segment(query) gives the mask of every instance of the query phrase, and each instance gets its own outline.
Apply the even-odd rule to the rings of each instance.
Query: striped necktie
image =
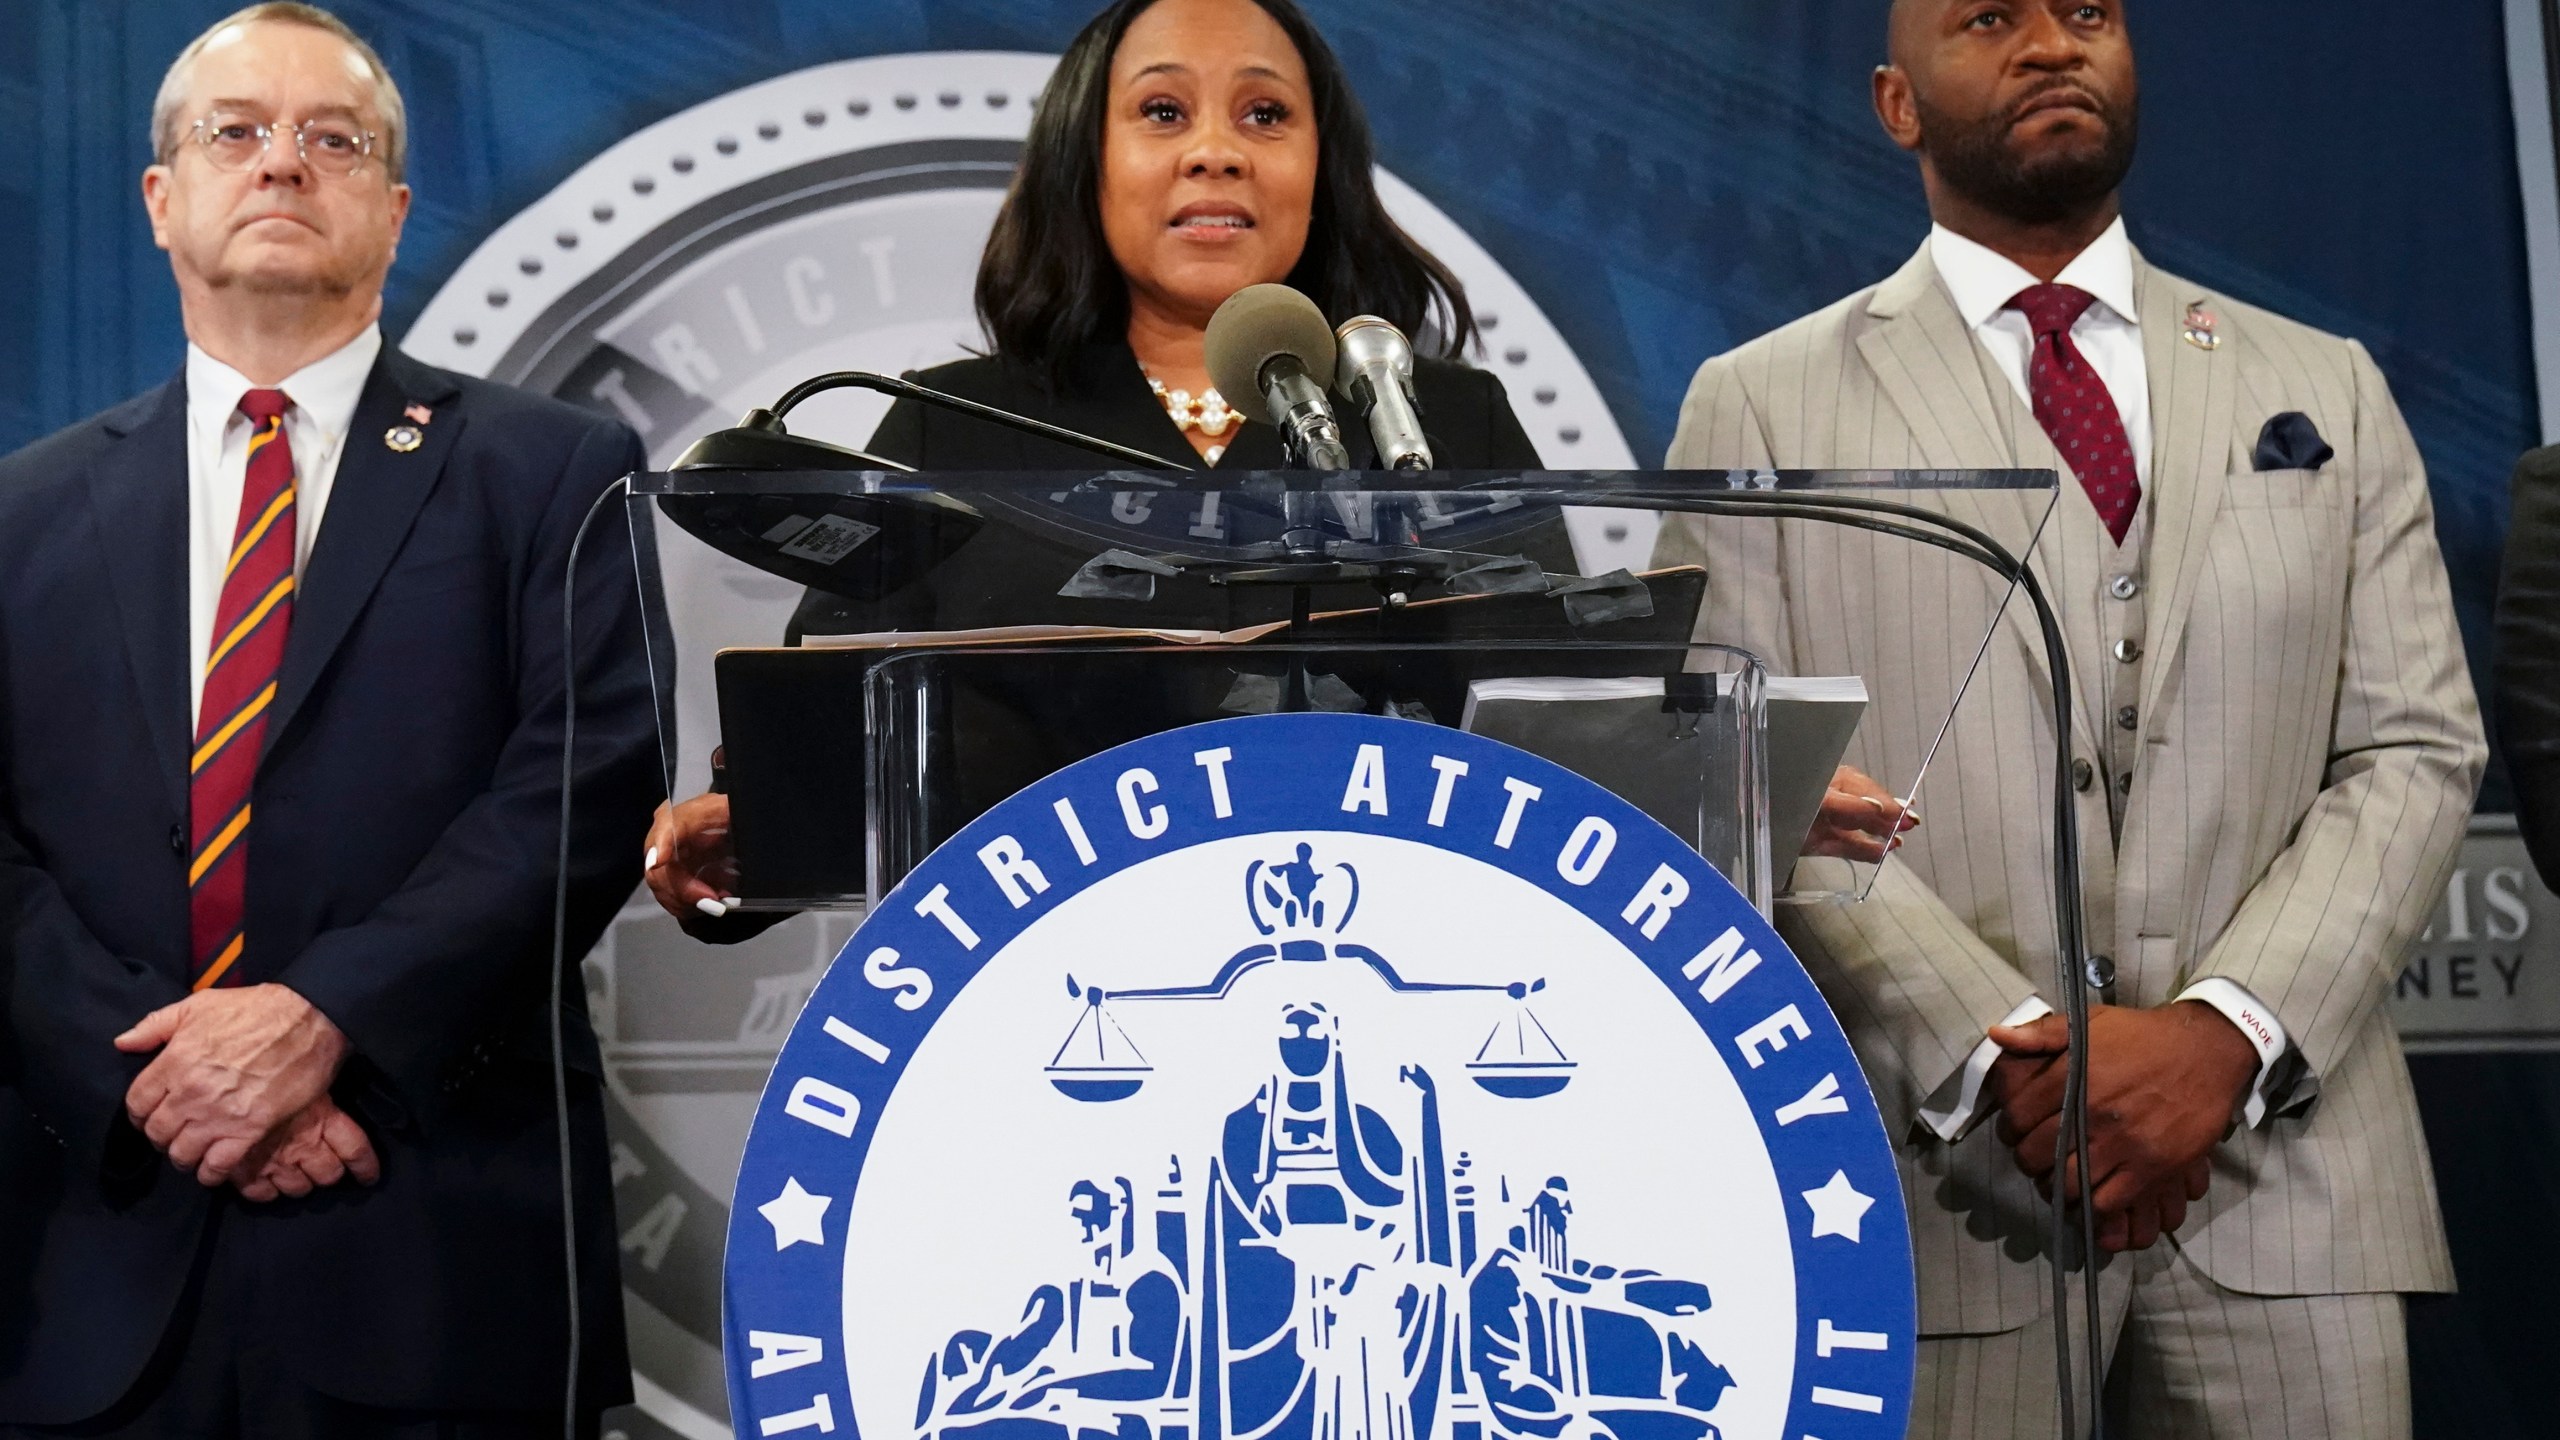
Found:
[[[251,795],[268,708],[273,700],[292,613],[297,535],[294,461],[281,419],[291,402],[281,390],[261,389],[245,393],[239,409],[252,423],[240,511],[211,634],[190,773],[190,918],[193,989],[241,982],[238,964],[244,948],[245,871]]]

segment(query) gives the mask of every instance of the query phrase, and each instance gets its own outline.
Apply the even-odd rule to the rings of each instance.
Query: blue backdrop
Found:
[[[1882,139],[1867,107],[1867,73],[1880,52],[1884,0],[1306,0],[1353,70],[1379,131],[1382,158],[1487,246],[1560,325],[1606,394],[1639,458],[1661,456],[1684,384],[1701,359],[1877,279],[1909,257],[1926,225],[1913,168]],[[2510,466],[2537,437],[2527,280],[2499,0],[2432,0],[2422,7],[2315,0],[2150,0],[2133,8],[2148,96],[2143,154],[2128,196],[2135,237],[2155,262],[2371,346],[2425,451],[2475,670],[2482,668]],[[351,0],[337,8],[380,47],[410,100],[417,207],[388,296],[395,337],[485,234],[637,127],[749,82],[827,60],[927,49],[1057,50],[1095,0]],[[234,0],[0,0],[0,208],[0,451],[165,379],[182,352],[175,294],[137,202],[151,95],[169,58]],[[2478,1299],[2418,1312],[2422,1434],[2542,1434],[2551,1315],[2523,1288],[2516,1244],[2514,1201],[2554,1193],[2548,1061],[2420,1062],[2462,1268]],[[2488,1187],[2460,1166],[2494,1154],[2507,1169]]]
[[[1909,257],[1926,225],[1912,165],[1882,138],[1868,109],[1866,75],[1881,50],[1883,0],[1309,0],[1369,100],[1385,161],[1483,241],[1558,322],[1613,404],[1639,458],[1660,457],[1686,379],[1703,358],[1875,280]],[[2513,461],[2537,436],[2526,273],[2499,0],[2433,0],[2420,24],[2403,8],[2302,0],[2151,0],[2133,10],[2148,98],[2143,153],[2128,198],[2136,238],[2155,262],[2372,346],[2430,463],[2448,557],[2478,662]],[[355,0],[338,8],[380,47],[411,102],[417,208],[387,302],[394,336],[487,232],[632,129],[747,82],[825,60],[918,49],[1057,49],[1092,11],[1090,0]],[[0,0],[0,120],[21,142],[0,164],[0,402],[0,448],[10,448],[166,377],[181,354],[175,295],[139,213],[136,174],[147,158],[146,111],[166,61],[231,0]]]

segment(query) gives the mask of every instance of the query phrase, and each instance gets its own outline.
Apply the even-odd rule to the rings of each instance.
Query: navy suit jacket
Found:
[[[382,1181],[254,1207],[173,1171],[128,1124],[121,1099],[144,1060],[114,1051],[112,1036],[188,992],[186,419],[183,378],[0,460],[0,1095],[0,1423],[69,1422],[97,1414],[129,1389],[178,1309],[211,1215],[255,1248],[260,1328],[316,1389],[357,1403],[437,1409],[549,1407],[561,1396],[568,1313],[548,1028],[563,717],[563,589],[573,536],[599,494],[644,459],[629,429],[552,401],[423,366],[386,346],[364,390],[299,592],[251,803],[243,983],[283,982],[317,1005],[353,1042],[334,1094],[368,1131],[383,1163]],[[657,741],[628,530],[612,501],[579,552],[575,607],[577,814],[570,852],[568,956],[581,958],[632,890],[659,780]],[[610,1404],[628,1395],[597,1050],[574,971],[564,988],[588,1397]],[[385,438],[411,404],[430,407],[420,446],[401,454]]]

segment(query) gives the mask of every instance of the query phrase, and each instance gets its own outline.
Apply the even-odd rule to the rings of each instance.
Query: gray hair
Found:
[[[379,56],[367,42],[338,17],[319,7],[290,0],[265,0],[232,13],[201,33],[181,51],[164,75],[152,108],[151,123],[155,160],[169,164],[184,136],[179,107],[185,102],[188,73],[199,56],[215,38],[230,28],[256,23],[292,24],[322,31],[342,40],[358,55],[371,75],[380,127],[378,155],[391,182],[403,180],[406,155],[406,116],[402,96]]]

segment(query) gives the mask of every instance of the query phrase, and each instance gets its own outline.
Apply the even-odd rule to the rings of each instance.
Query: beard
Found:
[[[2045,85],[1988,117],[1968,121],[1948,115],[1915,94],[1925,150],[1943,184],[1978,205],[2019,224],[2050,225],[2084,213],[2114,193],[2127,177],[2135,154],[2139,125],[2139,103],[2131,98],[2112,102],[2093,96],[2106,132],[2098,143],[2040,155],[2024,154],[2014,128],[2019,113],[2055,88]]]

